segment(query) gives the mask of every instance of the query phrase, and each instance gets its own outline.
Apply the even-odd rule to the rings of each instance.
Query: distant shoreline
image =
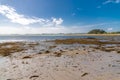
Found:
[[[120,36],[120,34],[65,34],[68,36]]]
[[[16,34],[4,35],[5,34],[0,35],[1,36],[120,36],[120,34],[81,34],[77,33],[79,34],[75,33],[71,33],[67,34]]]

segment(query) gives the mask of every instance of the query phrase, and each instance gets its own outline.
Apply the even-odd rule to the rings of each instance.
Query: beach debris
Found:
[[[61,53],[66,52],[65,50],[60,50]]]
[[[104,51],[108,52],[115,51],[115,48],[108,48],[102,47],[101,50]]]
[[[22,64],[28,64],[28,62],[26,62],[22,61]]]
[[[96,50],[94,49],[91,51],[94,52]]]
[[[25,56],[21,59],[26,59],[33,58],[31,56]]]
[[[104,68],[105,67],[101,67],[102,71]]]
[[[50,51],[48,50],[46,50],[45,53],[50,53]]]
[[[112,65],[112,67],[116,67],[116,65]]]
[[[110,64],[107,66],[111,67],[113,65]]]
[[[40,77],[38,75],[34,75],[30,77],[30,79]]]
[[[42,52],[38,52],[37,54],[42,54]]]
[[[11,79],[6,79],[9,80],[13,80]]]
[[[27,47],[33,48],[38,45],[40,44],[36,42],[32,42],[27,44],[29,46]]]
[[[56,65],[56,67],[59,67],[59,65]]]
[[[77,68],[79,66],[74,66],[72,67]]]
[[[52,45],[54,46],[49,46],[49,49],[52,49],[58,46]]]
[[[55,57],[61,57],[62,54],[58,52],[53,53],[55,54]]]
[[[83,77],[89,74],[87,73],[85,73],[80,76]]]
[[[120,50],[118,50],[117,53],[120,53]]]
[[[120,62],[120,60],[116,60],[116,62]]]
[[[93,47],[93,48],[98,50],[99,49],[101,48],[97,46],[98,47]]]
[[[17,68],[19,66],[17,65],[12,68]]]
[[[116,73],[119,74],[120,74],[120,73]]]
[[[75,53],[78,54],[80,53]]]

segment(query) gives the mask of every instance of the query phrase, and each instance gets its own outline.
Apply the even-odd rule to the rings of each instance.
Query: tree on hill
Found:
[[[107,33],[107,32],[101,29],[94,29],[90,31],[89,30],[88,34],[102,34]]]

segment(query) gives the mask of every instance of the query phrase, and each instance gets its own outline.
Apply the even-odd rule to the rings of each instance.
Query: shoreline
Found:
[[[97,44],[89,44],[91,43],[90,40],[94,41],[94,39],[86,39],[88,41],[83,44],[79,43],[75,43],[79,40],[81,42],[79,39],[77,41],[75,40],[68,41],[71,43],[67,44],[66,44],[64,40],[59,42],[59,44],[55,41],[31,42],[13,42],[1,43],[0,46],[0,54],[2,50],[3,52],[1,53],[8,53],[9,51],[9,55],[1,56],[0,59],[0,80],[54,80],[52,79],[57,80],[120,80],[120,73],[119,69],[120,63],[120,53],[119,48],[120,50],[120,44],[105,44],[100,46]],[[67,42],[68,42],[67,38],[66,41]],[[85,41],[85,39],[84,40],[81,41]]]
[[[66,34],[66,36],[120,36],[120,34]]]
[[[18,34],[13,35],[15,34],[7,35],[0,35],[1,36],[120,36],[120,34],[88,34],[84,33],[86,34],[82,33],[84,34],[80,33],[81,34],[77,33],[67,33],[69,34],[65,33],[67,34],[64,33],[62,34],[22,34],[24,35],[20,34],[16,35]]]

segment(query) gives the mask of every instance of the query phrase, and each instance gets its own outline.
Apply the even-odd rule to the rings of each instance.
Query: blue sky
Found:
[[[92,29],[103,29],[109,32],[114,31],[119,31],[120,29],[120,0],[0,0],[0,34],[31,34],[50,33],[85,33]]]

